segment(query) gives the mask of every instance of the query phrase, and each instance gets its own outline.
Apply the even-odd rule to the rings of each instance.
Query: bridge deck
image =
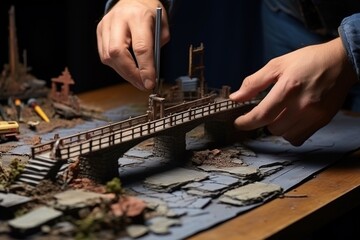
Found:
[[[95,129],[55,140],[44,144],[38,145],[32,148],[33,159],[37,156],[44,158],[53,158],[65,160],[71,158],[75,158],[81,155],[107,148],[111,146],[146,136],[154,135],[156,133],[179,125],[210,116],[217,113],[256,104],[257,100],[245,103],[237,103],[227,99],[221,101],[209,103],[182,111],[181,112],[169,113],[165,117],[149,121],[148,119],[148,115],[143,115],[123,121],[117,123],[113,123],[100,128]]]

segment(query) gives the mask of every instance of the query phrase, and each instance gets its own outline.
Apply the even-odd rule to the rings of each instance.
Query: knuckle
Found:
[[[149,48],[147,44],[143,41],[137,41],[137,42],[133,44],[133,50],[135,54],[136,55],[143,55],[147,52]]]
[[[100,59],[103,64],[108,65],[110,66],[112,61],[111,62],[111,57],[107,54],[102,54],[101,56],[100,54]]]
[[[303,83],[300,79],[295,78],[291,76],[282,75],[281,77],[283,82],[285,83],[285,91],[291,93],[299,91],[302,89],[304,84]]]
[[[252,85],[253,79],[251,74],[250,76],[248,76],[245,78],[244,79],[242,83],[242,87],[248,88]]]
[[[117,62],[123,56],[124,50],[118,47],[111,47],[111,46],[101,54],[100,58],[102,63],[108,65],[112,65],[112,64],[116,58]]]
[[[111,59],[112,58],[117,58],[121,56],[123,51],[118,47],[112,46],[110,46],[108,50],[108,55],[107,57]]]

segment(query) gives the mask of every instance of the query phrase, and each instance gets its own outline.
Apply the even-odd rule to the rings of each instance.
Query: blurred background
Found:
[[[96,39],[96,27],[104,12],[105,0],[92,1],[84,0],[0,0],[0,68],[8,61],[8,12],[11,6],[15,7],[17,33],[19,52],[21,62],[23,50],[27,51],[27,63],[31,69],[30,73],[50,83],[51,78],[59,76],[67,66],[75,81],[72,91],[78,93],[124,82],[110,67],[103,65],[98,57]],[[178,0],[171,19],[171,41],[162,49],[161,58],[161,77],[171,84],[178,76],[186,75],[188,68],[188,50],[190,45],[199,46],[203,42],[205,49],[205,81],[209,87],[219,87],[225,84],[230,85],[233,91],[239,87],[242,79],[263,65],[262,60],[259,0],[249,1],[236,1],[226,0],[222,1],[202,0]]]

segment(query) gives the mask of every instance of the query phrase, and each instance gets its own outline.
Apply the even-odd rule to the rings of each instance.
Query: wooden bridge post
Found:
[[[151,94],[149,97],[149,101],[148,110],[149,118],[150,120],[154,120],[159,119],[164,117],[164,104],[165,98],[159,97],[155,94]]]

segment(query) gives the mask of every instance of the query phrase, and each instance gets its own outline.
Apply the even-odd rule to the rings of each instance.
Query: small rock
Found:
[[[132,238],[137,238],[143,236],[148,233],[149,230],[146,226],[142,225],[129,225],[131,226],[127,226],[126,229],[127,234]]]

